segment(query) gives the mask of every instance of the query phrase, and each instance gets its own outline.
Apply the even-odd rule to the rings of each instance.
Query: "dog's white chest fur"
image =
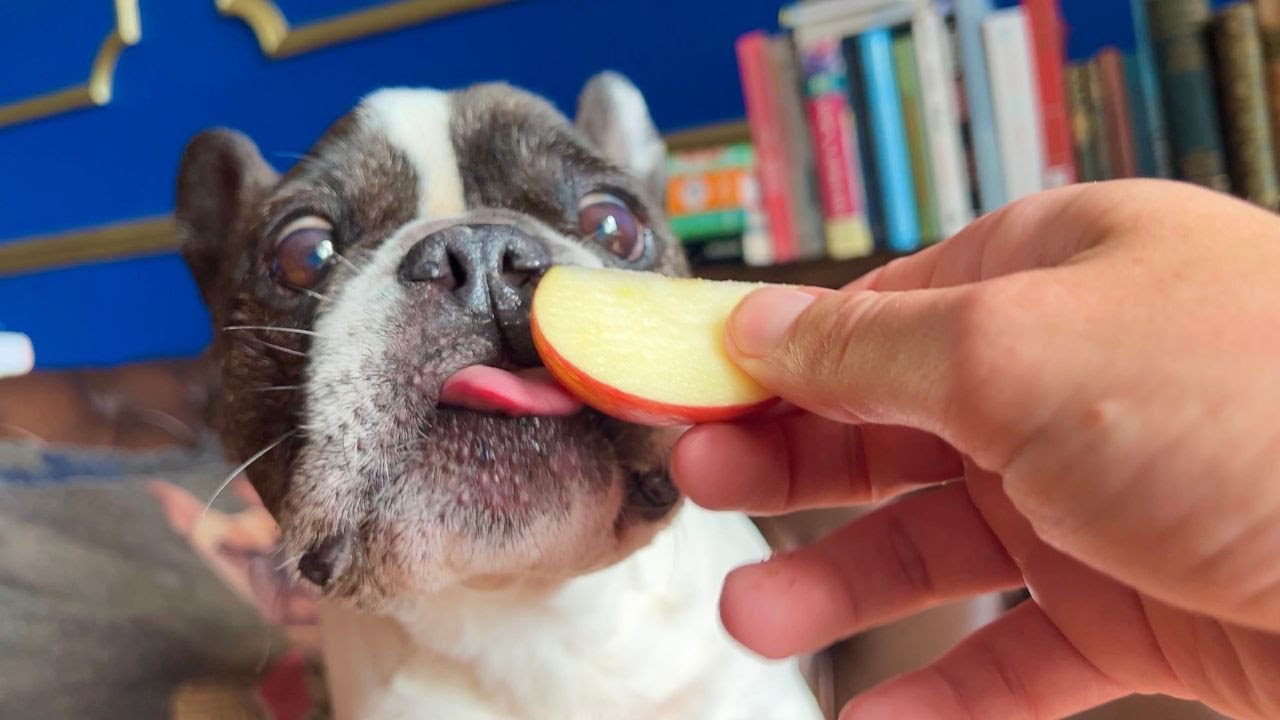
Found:
[[[822,717],[795,662],[765,662],[737,646],[722,629],[718,617],[718,595],[723,578],[734,566],[763,558],[770,550],[748,520],[741,516],[709,513],[686,503],[673,522],[646,547],[615,566],[571,581],[553,591],[458,591],[422,600],[390,617],[364,616],[344,607],[328,606],[324,613],[325,652],[336,720],[492,720],[501,719],[564,720],[690,718],[700,720],[808,720]]]

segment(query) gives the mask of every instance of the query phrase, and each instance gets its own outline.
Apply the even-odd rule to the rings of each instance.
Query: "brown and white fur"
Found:
[[[731,567],[766,556],[770,550],[745,516],[706,513],[681,500],[665,471],[671,433],[619,423],[589,410],[562,417],[505,417],[440,404],[441,385],[453,373],[472,364],[517,369],[538,364],[528,339],[528,296],[547,263],[631,267],[678,275],[688,270],[660,210],[665,151],[637,89],[618,76],[604,73],[585,87],[574,124],[542,100],[508,86],[493,83],[453,92],[394,88],[372,94],[333,126],[292,170],[279,177],[243,134],[212,130],[193,139],[182,159],[176,213],[182,249],[215,323],[214,354],[221,371],[216,424],[232,461],[248,463],[247,474],[284,531],[287,556],[324,593],[324,652],[337,718],[546,719],[696,718],[700,720],[807,720],[821,715],[794,662],[766,662],[740,648],[721,630],[716,609],[720,583]],[[639,260],[624,261],[578,229],[580,199],[600,191],[625,200],[653,244]],[[332,239],[334,254],[308,288],[279,282],[279,245],[286,230],[315,227]],[[437,253],[425,272],[405,271],[429,251]],[[421,248],[443,233],[449,242]]]

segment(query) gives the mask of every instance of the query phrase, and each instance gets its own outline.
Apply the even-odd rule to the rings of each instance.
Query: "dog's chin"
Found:
[[[347,442],[308,444],[300,448],[293,486],[281,520],[291,552],[306,558],[320,549],[330,555],[321,591],[331,597],[347,599],[368,610],[383,607],[397,599],[430,594],[457,587],[479,589],[556,583],[607,567],[645,545],[673,514],[680,500],[666,473],[665,458],[673,437],[652,430],[623,424],[588,410],[560,417],[505,417],[463,409],[439,407],[412,428],[393,428],[353,441],[362,446],[361,458],[377,457],[356,467],[342,455]]]

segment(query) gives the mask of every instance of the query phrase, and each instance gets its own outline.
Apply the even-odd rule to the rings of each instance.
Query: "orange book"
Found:
[[[1136,153],[1134,142],[1123,55],[1116,48],[1110,47],[1098,52],[1097,59],[1103,87],[1103,114],[1112,178],[1129,178],[1138,176]]]

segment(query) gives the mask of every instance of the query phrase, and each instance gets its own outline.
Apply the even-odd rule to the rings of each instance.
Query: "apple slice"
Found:
[[[777,399],[732,363],[724,347],[725,321],[741,299],[760,286],[756,284],[675,278],[647,272],[556,266],[539,281],[532,303],[531,326],[535,347],[552,376],[587,405],[621,420],[648,425],[684,425],[733,419],[763,410]]]

